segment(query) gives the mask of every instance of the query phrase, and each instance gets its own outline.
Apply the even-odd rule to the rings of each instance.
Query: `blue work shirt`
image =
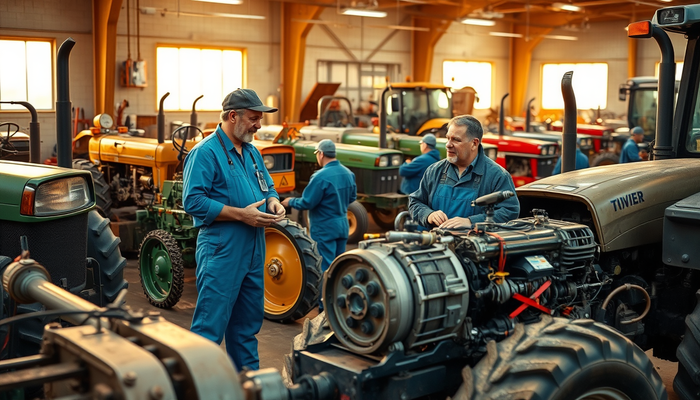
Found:
[[[575,170],[584,169],[589,167],[589,161],[587,156],[578,148],[576,148],[576,153]],[[562,167],[562,157],[560,156],[553,170],[552,175],[560,174]]]
[[[444,174],[446,175],[444,180],[446,184],[456,189],[470,189],[474,191],[474,198],[501,191],[508,190],[515,192],[514,184],[511,177],[506,170],[484,155],[483,147],[479,144],[479,152],[475,164],[471,165],[458,177],[458,168],[446,159],[437,162],[428,167],[422,179],[418,190],[409,195],[409,210],[414,220],[423,226],[427,227],[431,226],[427,221],[429,215],[436,210],[433,206],[435,194]],[[513,196],[495,206],[494,221],[501,223],[506,222],[518,217],[520,206],[517,197]],[[462,204],[464,212],[459,217],[470,219],[473,224],[485,221],[485,212],[483,207],[471,207],[471,204]],[[449,218],[455,217],[448,214]]]
[[[307,186],[304,190],[301,198],[292,198],[289,202],[290,207],[300,210],[309,210],[310,234],[315,241],[324,240],[347,239],[349,231],[347,216],[347,211],[349,204],[355,201],[357,196],[357,189],[355,181],[355,174],[336,160],[328,163],[322,168],[313,174]]]
[[[641,157],[639,155],[639,148],[637,143],[631,138],[626,142],[621,151],[620,158],[620,163],[625,163],[632,162],[641,161]]]
[[[438,149],[433,149],[429,152],[416,157],[409,163],[405,163],[399,167],[399,175],[403,177],[400,189],[402,193],[407,194],[413,193],[414,191],[418,190],[421,180],[427,168],[434,163],[440,160],[440,153]]]

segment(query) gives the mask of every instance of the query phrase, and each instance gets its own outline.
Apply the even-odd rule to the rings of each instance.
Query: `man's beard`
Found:
[[[458,159],[458,157],[457,156],[451,157],[447,156],[446,158],[449,162],[453,164],[457,163]]]
[[[236,126],[234,129],[234,136],[243,142],[250,143],[253,139],[254,135],[257,130],[258,129],[252,128],[254,132],[248,131],[247,131],[242,127]]]

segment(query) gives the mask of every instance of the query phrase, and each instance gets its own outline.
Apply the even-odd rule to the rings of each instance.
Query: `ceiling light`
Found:
[[[387,13],[383,11],[379,11],[371,10],[359,9],[347,8],[342,10],[341,14],[346,15],[365,17],[382,18],[387,17]]]
[[[484,26],[493,26],[497,23],[494,21],[485,19],[475,18],[467,17],[469,18],[465,18],[460,21],[463,24],[471,25]]]
[[[246,19],[265,20],[265,16],[259,15],[232,14],[228,13],[208,12],[199,12],[179,11],[175,11],[164,9],[154,9],[162,15],[168,14],[173,15],[183,16],[204,17],[218,17],[229,18]],[[141,7],[142,13],[147,13],[145,10],[149,9],[145,7]]]
[[[243,3],[243,0],[195,0],[193,1],[206,2],[217,3],[233,5],[239,5]]]
[[[521,38],[524,36],[523,35],[518,33],[498,32],[489,32],[489,35],[494,36],[500,37],[517,38]]]
[[[574,12],[579,12],[583,9],[581,7],[574,5],[570,3],[564,3],[556,2],[552,4],[553,9],[562,10]]]
[[[556,35],[544,35],[543,38],[548,39],[564,40],[571,41],[577,41],[578,39],[579,38],[574,36]]]

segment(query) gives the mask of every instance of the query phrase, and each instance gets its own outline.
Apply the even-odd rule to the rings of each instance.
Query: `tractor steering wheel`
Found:
[[[182,160],[189,151],[186,146],[186,142],[190,135],[189,129],[197,130],[200,134],[204,135],[201,129],[197,127],[192,125],[187,124],[181,126],[174,131],[173,132],[171,138],[174,147],[178,152],[178,160]],[[178,143],[177,139],[182,139],[182,144]],[[182,130],[186,130],[186,132],[181,132]]]
[[[18,132],[20,128],[18,124],[10,122],[0,123],[0,159],[6,154],[17,154],[18,150],[14,147],[10,139]]]

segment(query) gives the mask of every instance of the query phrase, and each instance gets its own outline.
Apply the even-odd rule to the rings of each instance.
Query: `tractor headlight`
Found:
[[[541,146],[540,149],[540,155],[547,155],[548,150],[547,147],[548,146]]]
[[[87,181],[84,177],[77,176],[68,178],[55,180],[40,184],[37,188],[26,186],[22,195],[21,214],[26,215],[47,216],[76,211],[90,206],[94,201],[91,197],[91,193]]]
[[[268,170],[272,170],[273,169],[275,164],[275,160],[273,156],[271,155],[266,155],[264,156],[263,157],[264,163],[266,167]]]
[[[554,146],[549,146],[548,149],[548,155],[554,155],[556,152],[556,147]]]
[[[389,156],[385,155],[384,156],[380,156],[375,163],[375,166],[382,167],[387,167],[389,164]]]
[[[497,148],[492,148],[485,150],[485,152],[486,156],[494,161],[496,161],[497,157]]]
[[[400,166],[402,162],[402,156],[398,154],[391,156],[391,165],[394,166]]]

